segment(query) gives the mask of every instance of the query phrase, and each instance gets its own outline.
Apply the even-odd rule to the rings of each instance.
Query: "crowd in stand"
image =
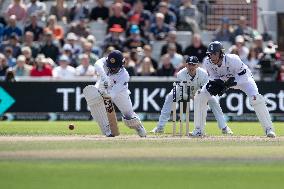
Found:
[[[28,76],[34,77],[49,76],[56,78],[73,78],[79,76],[96,76],[94,65],[97,60],[115,49],[123,51],[126,62],[125,67],[131,76],[174,76],[184,65],[184,55],[197,56],[201,62],[206,56],[207,45],[202,42],[200,31],[204,29],[204,13],[198,3],[203,3],[204,6],[211,6],[200,0],[153,0],[132,0],[128,1],[120,0],[114,0],[108,7],[103,0],[90,0],[89,7],[84,0],[67,1],[61,0],[56,0],[48,11],[45,2],[34,0],[11,0],[10,6],[0,15],[0,75],[10,81],[15,77]],[[220,22],[220,27],[216,30],[214,35],[215,39],[230,45],[227,52],[238,54],[243,61],[252,70],[256,77],[284,81],[284,67],[281,63],[277,47],[273,42],[262,38],[260,34],[248,26],[246,18],[241,16],[237,25],[233,25],[229,18],[224,17]],[[98,40],[89,27],[90,22],[102,22],[106,24],[106,35],[101,44],[97,44]],[[179,30],[191,31],[193,33],[190,45],[184,48],[177,40],[177,34]],[[156,59],[152,56],[153,46],[156,41],[166,41],[165,45],[161,49],[160,58]]]

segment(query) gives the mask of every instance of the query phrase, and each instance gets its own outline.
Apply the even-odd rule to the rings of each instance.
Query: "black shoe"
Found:
[[[110,134],[110,135],[105,136],[107,137],[116,137],[114,135]]]

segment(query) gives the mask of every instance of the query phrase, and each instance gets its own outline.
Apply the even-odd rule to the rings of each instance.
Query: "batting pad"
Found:
[[[257,116],[265,132],[266,132],[267,129],[272,129],[274,132],[274,130],[270,115],[265,102],[265,98],[262,95],[258,94],[249,98],[251,105],[253,106]]]
[[[139,118],[138,117],[130,118],[132,119],[127,119],[124,117],[122,117],[122,119],[126,126],[132,129],[138,129],[141,125],[142,127],[142,124]]]
[[[207,110],[207,106],[206,95],[203,93],[199,91],[200,92],[197,92],[194,98],[194,124],[195,130],[200,130],[204,135],[205,126],[206,122]]]
[[[111,134],[111,132],[107,115],[106,109],[104,103],[103,98],[96,87],[93,85],[88,85],[83,89],[83,93],[87,102],[88,106],[89,106],[92,117],[97,121],[101,129],[102,134],[104,134],[107,136]]]

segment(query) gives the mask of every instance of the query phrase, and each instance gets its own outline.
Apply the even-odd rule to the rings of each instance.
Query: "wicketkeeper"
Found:
[[[198,66],[199,62],[198,58],[195,56],[190,56],[186,58],[186,67],[181,70],[177,73],[177,80],[181,82],[186,81],[186,84],[184,84],[183,89],[187,89],[187,87],[190,87],[190,94],[188,94],[187,95],[187,90],[183,90],[184,94],[180,96],[180,89],[178,86],[176,93],[177,98],[176,101],[180,100],[181,96],[185,99],[187,99],[189,95],[192,100],[196,91],[202,88],[208,81],[208,75],[206,71]],[[163,133],[165,125],[170,118],[173,100],[173,89],[166,97],[164,104],[162,108],[160,118],[159,116],[159,121],[157,125],[151,132],[156,133]],[[223,134],[227,134],[232,135],[233,133],[229,127],[228,127],[224,118],[222,110],[219,103],[216,98],[213,96],[209,98],[208,103],[218,123],[218,125],[221,130]],[[207,104],[205,108],[207,112]],[[196,111],[194,108],[194,112]]]
[[[90,109],[92,115],[98,123],[101,129],[102,133],[109,137],[114,136],[110,128],[106,110],[103,98],[106,95],[111,97],[113,103],[115,104],[122,114],[124,123],[131,129],[135,129],[140,137],[146,137],[146,131],[143,126],[137,114],[133,110],[132,103],[129,96],[130,92],[128,89],[128,83],[130,78],[128,73],[123,66],[124,62],[124,58],[121,52],[117,50],[113,50],[107,57],[100,58],[95,64],[95,69],[99,76],[98,80],[95,86],[91,85],[87,86],[83,91],[85,98]]]
[[[215,41],[209,44],[207,52],[208,58],[204,60],[204,64],[209,74],[209,82],[203,86],[201,90],[197,92],[194,98],[194,124],[195,128],[192,134],[194,136],[201,136],[205,134],[205,127],[207,112],[207,103],[212,97],[217,95],[221,96],[226,90],[232,87],[236,89],[242,90],[249,98],[250,103],[254,109],[267,137],[276,137],[270,115],[265,102],[265,98],[259,94],[257,86],[252,76],[251,72],[245,64],[240,60],[239,56],[232,54],[224,54],[225,50],[220,42]]]

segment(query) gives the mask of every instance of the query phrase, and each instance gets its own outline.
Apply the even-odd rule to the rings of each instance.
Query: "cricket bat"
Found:
[[[119,129],[117,123],[117,119],[115,111],[114,106],[113,104],[110,96],[104,96],[103,98],[105,107],[106,109],[107,115],[109,122],[111,131],[114,136],[118,136],[120,133],[119,134]]]

